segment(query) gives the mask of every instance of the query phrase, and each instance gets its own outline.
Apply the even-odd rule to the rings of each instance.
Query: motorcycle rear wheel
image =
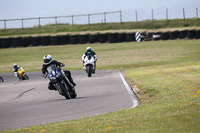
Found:
[[[24,75],[23,78],[23,80],[29,80],[29,77],[26,75]]]
[[[76,98],[77,94],[75,90],[75,88],[71,88],[70,93],[71,91],[71,96],[70,94],[71,98]]]

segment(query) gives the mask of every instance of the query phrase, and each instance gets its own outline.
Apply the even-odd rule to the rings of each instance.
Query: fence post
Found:
[[[198,8],[196,8],[196,14],[198,20]]]
[[[120,23],[122,23],[122,14],[120,10]]]
[[[4,20],[4,28],[6,31],[6,20]]]
[[[103,29],[103,20],[101,20],[101,29]]]
[[[136,22],[138,22],[137,10],[135,10],[136,18]]]
[[[22,30],[23,28],[23,17],[22,19]]]
[[[90,26],[90,14],[88,14],[88,23]]]
[[[104,11],[104,21],[106,24],[106,13]]]
[[[57,17],[55,17],[55,23],[57,26]]]
[[[40,26],[40,16],[39,18],[39,28]]]
[[[154,19],[153,16],[153,9],[151,10],[152,14],[152,23]]]
[[[72,16],[72,25],[74,25],[73,14]]]
[[[166,7],[166,19],[168,22],[168,9]]]
[[[185,21],[185,11],[183,7],[183,17]]]

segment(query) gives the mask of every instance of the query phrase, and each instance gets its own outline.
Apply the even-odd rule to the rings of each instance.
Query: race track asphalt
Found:
[[[1,77],[2,76],[6,82],[0,83],[0,131],[4,130],[22,128],[31,126],[44,124],[54,122],[70,120],[77,119],[85,117],[94,116],[107,113],[114,112],[123,109],[127,109],[133,107],[134,102],[132,97],[125,86],[120,76],[120,72],[112,70],[97,70],[96,73],[89,78],[85,71],[72,71],[72,76],[77,85],[76,87],[77,97],[78,98],[67,100],[56,91],[47,89],[49,80],[45,79],[40,76],[40,72],[27,72],[28,77],[29,75],[30,80],[20,81],[15,77],[13,73],[1,73]]]

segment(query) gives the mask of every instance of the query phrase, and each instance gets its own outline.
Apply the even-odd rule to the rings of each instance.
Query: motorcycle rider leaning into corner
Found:
[[[13,66],[13,71],[15,75],[15,76],[19,78],[19,74],[17,73],[20,68],[20,66],[19,66],[15,63]]]
[[[52,64],[56,64],[54,65],[63,67],[66,65],[63,63],[59,62],[55,60],[52,60],[52,56],[50,55],[45,55],[43,58],[44,63],[42,67],[42,76],[46,78],[48,71],[47,72],[47,67]],[[72,84],[74,86],[76,86],[76,82],[75,84],[71,76],[71,72],[67,70],[63,70],[65,74],[65,75],[69,80]],[[49,90],[56,90],[56,89],[53,84],[54,83],[49,82],[48,87]]]
[[[87,50],[83,55],[82,57],[83,69],[85,69],[84,62],[85,64],[84,60],[86,56],[91,55],[95,58],[95,63],[94,61],[95,68],[96,70],[96,64],[97,58],[96,54],[92,49],[91,47],[87,47],[86,50]]]

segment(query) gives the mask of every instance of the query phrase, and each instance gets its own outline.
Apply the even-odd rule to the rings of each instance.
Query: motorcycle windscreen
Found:
[[[48,73],[51,74],[52,74],[52,72],[56,72],[56,68],[57,68],[55,64],[52,64],[48,66],[47,69]],[[53,75],[54,75],[55,74],[53,74]]]
[[[92,56],[93,55],[87,55],[88,60],[91,60]]]

